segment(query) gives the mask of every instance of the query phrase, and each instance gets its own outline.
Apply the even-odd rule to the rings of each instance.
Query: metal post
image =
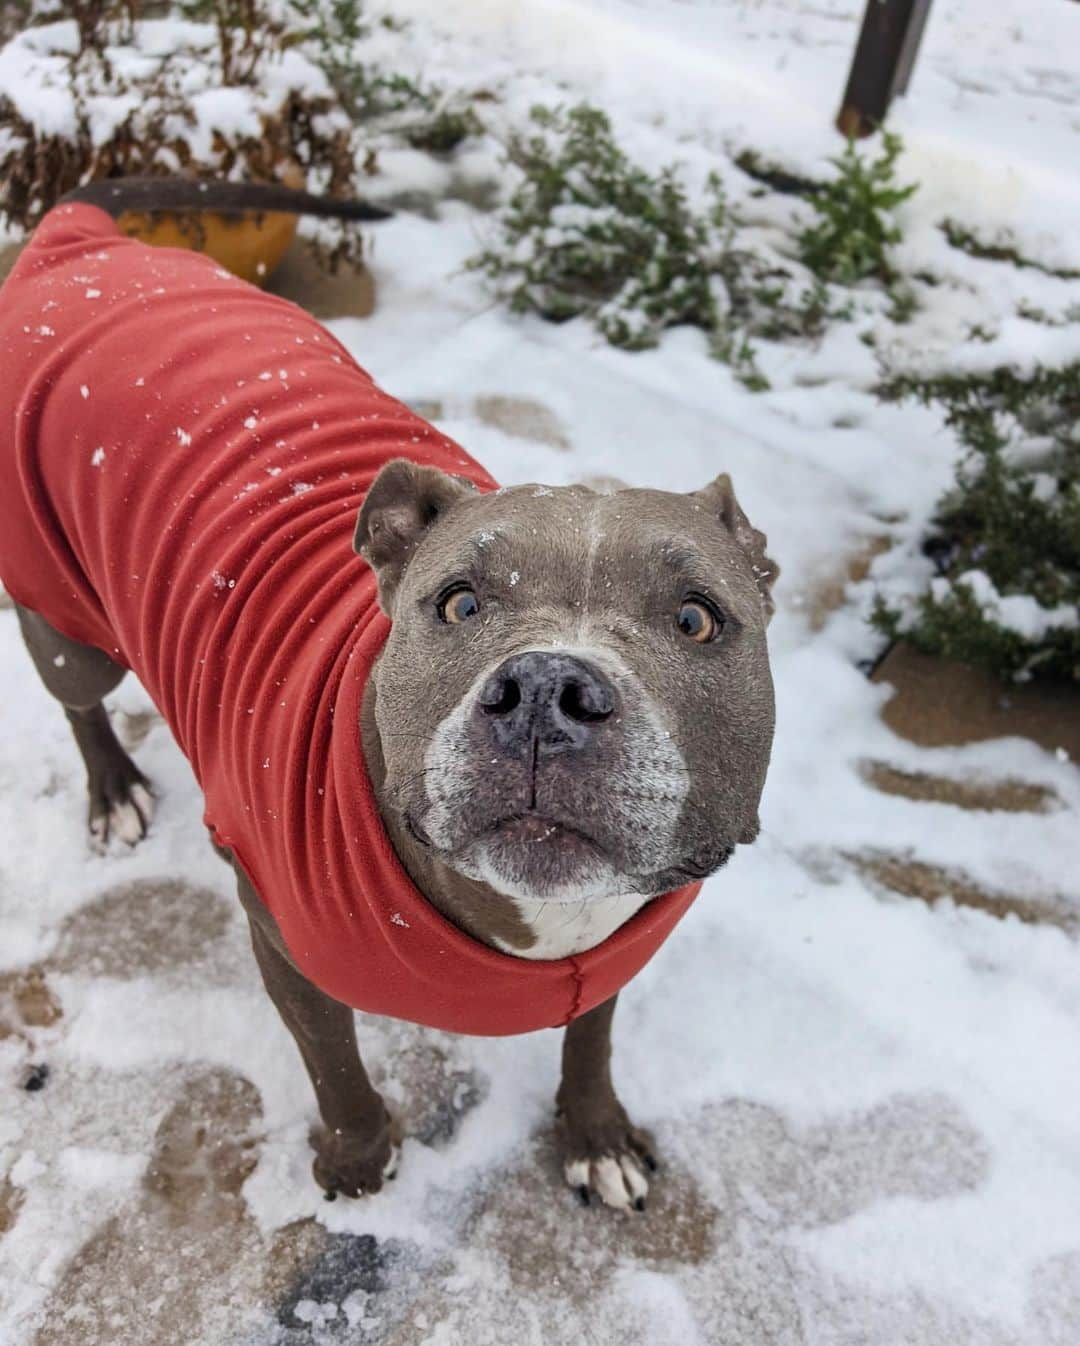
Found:
[[[868,0],[837,124],[843,135],[861,138],[874,132],[884,120],[893,97],[906,91],[932,0]]]

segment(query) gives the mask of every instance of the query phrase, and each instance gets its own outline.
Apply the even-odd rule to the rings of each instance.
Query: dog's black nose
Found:
[[[485,682],[478,698],[477,713],[484,718],[497,745],[509,754],[524,756],[532,753],[534,741],[541,755],[585,749],[598,726],[612,717],[617,700],[613,685],[599,669],[573,656],[547,651],[526,651],[505,661]]]

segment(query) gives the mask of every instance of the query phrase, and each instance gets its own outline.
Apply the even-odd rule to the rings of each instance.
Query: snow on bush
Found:
[[[1020,373],[1010,367],[930,378],[899,377],[886,390],[895,395],[912,395],[941,406],[966,450],[958,465],[955,487],[940,501],[924,549],[939,572],[924,589],[878,598],[873,621],[889,635],[902,636],[920,649],[986,667],[1005,678],[1024,680],[1039,676],[1080,680],[1080,362],[1057,368],[1038,368]]]
[[[358,164],[367,174],[376,170],[376,136],[395,136],[417,148],[444,153],[482,128],[470,106],[440,89],[365,58],[365,44],[372,34],[358,0],[177,0],[165,5],[146,0],[20,0],[23,29],[0,49],[0,219],[28,230],[63,193],[89,179],[126,175],[187,173],[238,180],[268,180],[299,170],[309,190],[343,196],[356,195]],[[306,229],[334,257],[360,253],[357,231],[331,221]]]
[[[714,174],[705,183],[700,206],[693,205],[687,185],[673,165],[653,174],[633,162],[616,143],[608,116],[593,106],[581,104],[569,109],[533,107],[531,135],[514,137],[508,153],[523,175],[501,220],[502,239],[469,262],[487,275],[516,312],[533,311],[552,321],[587,316],[610,343],[630,350],[655,346],[665,328],[686,323],[703,329],[715,356],[732,364],[750,387],[765,386],[755,366],[749,337],[808,331],[821,322],[821,298],[808,280],[799,281],[789,261],[736,245],[738,223]]]
[[[286,167],[299,168],[310,188],[343,195],[354,193],[355,132],[321,69],[287,42],[286,26],[252,7],[248,27],[181,18],[131,19],[129,5],[115,15],[100,5],[92,23],[73,18],[28,28],[0,49],[0,177],[5,185],[0,211],[7,222],[29,229],[62,194],[88,179],[123,175],[192,173],[238,179],[276,179]],[[239,8],[229,0],[220,0],[220,7]]]

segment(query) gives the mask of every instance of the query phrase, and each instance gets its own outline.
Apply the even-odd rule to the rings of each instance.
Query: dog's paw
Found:
[[[384,1182],[395,1178],[400,1155],[400,1135],[397,1127],[387,1115],[383,1126],[373,1137],[367,1133],[352,1133],[321,1128],[312,1135],[312,1143],[316,1151],[313,1169],[315,1180],[324,1191],[327,1200],[334,1200],[339,1193],[351,1197],[375,1194],[380,1190]]]
[[[133,847],[146,836],[154,811],[154,799],[146,779],[127,780],[117,776],[106,776],[91,792],[89,823],[90,846],[96,853],[103,856],[107,851],[111,839]]]
[[[564,1116],[561,1120],[560,1145],[564,1177],[585,1205],[590,1205],[595,1194],[605,1206],[625,1212],[645,1210],[649,1186],[649,1176],[657,1171],[654,1142],[647,1132],[630,1124],[623,1109],[616,1103],[603,1115],[571,1122]]]

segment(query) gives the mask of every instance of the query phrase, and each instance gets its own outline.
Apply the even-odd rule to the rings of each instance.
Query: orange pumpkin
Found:
[[[296,232],[297,216],[279,212],[262,212],[228,216],[210,212],[124,212],[116,222],[123,233],[154,245],[178,247],[204,252],[226,269],[243,279],[263,286],[281,260]]]

